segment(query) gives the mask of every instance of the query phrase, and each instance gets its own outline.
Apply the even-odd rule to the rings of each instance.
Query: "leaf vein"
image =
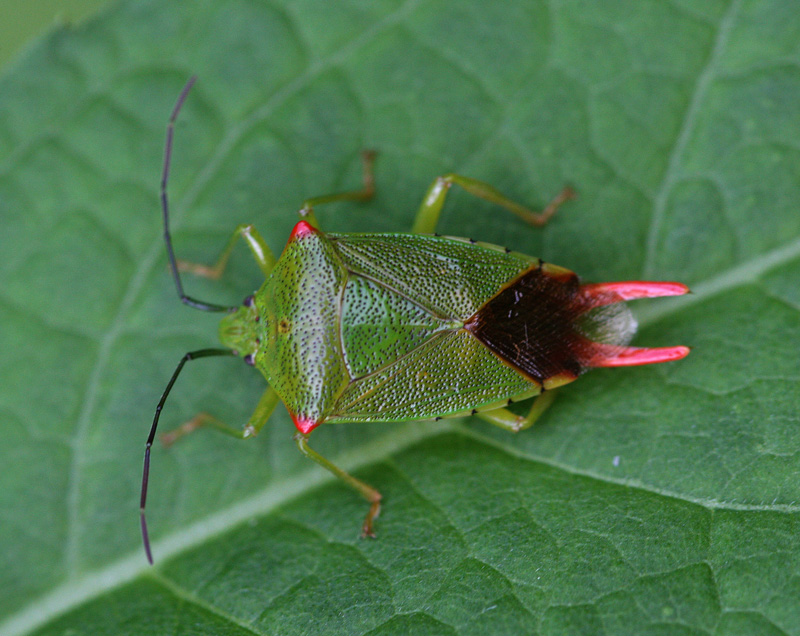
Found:
[[[667,204],[670,192],[679,177],[679,166],[698,117],[698,112],[716,72],[741,5],[741,0],[733,0],[721,21],[706,65],[699,74],[674,146],[669,154],[667,166],[661,185],[656,194],[653,213],[647,239],[642,278],[647,279],[653,276],[658,237],[666,211]]]
[[[213,605],[199,598],[172,579],[168,578],[154,569],[150,574],[150,578],[171,594],[176,597],[187,603],[195,606],[229,622],[254,635],[261,636],[262,632],[254,630],[252,626],[244,623],[232,615]]]

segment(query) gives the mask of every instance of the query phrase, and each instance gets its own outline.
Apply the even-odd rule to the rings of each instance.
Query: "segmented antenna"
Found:
[[[165,241],[170,267],[179,297],[184,304],[199,310],[213,312],[230,312],[236,310],[236,307],[227,306],[199,301],[185,294],[179,272],[173,248],[169,225],[169,210],[167,189],[170,167],[175,122],[189,92],[198,77],[192,76],[186,84],[180,94],[174,107],[167,125],[164,158],[160,191],[164,231],[163,235]]]
[[[145,450],[142,482],[140,500],[140,521],[144,547],[148,562],[152,565],[153,561],[145,515],[145,510],[149,477],[150,457],[151,448],[154,441],[161,412],[168,396],[186,362],[206,357],[234,355],[230,349],[203,349],[187,353],[182,357],[166,387],[157,405],[155,414],[147,440]]]

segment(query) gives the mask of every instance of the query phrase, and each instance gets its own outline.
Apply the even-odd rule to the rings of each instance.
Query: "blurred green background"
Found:
[[[47,32],[53,24],[79,22],[96,12],[98,8],[108,3],[110,0],[37,0],[33,3],[29,0],[0,0],[0,69],[16,57],[31,39]]]

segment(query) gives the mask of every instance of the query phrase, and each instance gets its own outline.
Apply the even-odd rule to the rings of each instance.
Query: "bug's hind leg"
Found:
[[[294,437],[299,449],[304,455],[329,471],[359,493],[370,503],[370,507],[362,525],[362,537],[374,537],[373,522],[380,512],[382,496],[379,491],[344,471],[309,447],[307,440],[309,435],[297,433]]]
[[[374,163],[376,152],[372,150],[363,150],[362,155],[362,164],[363,184],[361,189],[319,196],[307,199],[298,212],[299,216],[315,228],[321,229],[314,213],[315,207],[329,203],[341,201],[366,201],[372,198],[375,192],[374,177]]]
[[[571,188],[566,187],[540,212],[535,212],[515,202],[504,195],[487,183],[471,178],[451,173],[436,178],[429,188],[417,213],[412,229],[412,233],[435,233],[441,211],[448,192],[453,185],[458,185],[471,194],[475,196],[503,207],[530,224],[538,226],[544,225],[553,215],[561,204],[577,195]]]
[[[480,418],[505,430],[516,433],[531,427],[552,403],[555,397],[555,391],[551,390],[540,394],[534,401],[528,414],[524,416],[520,416],[515,414],[506,408],[502,408],[484,412],[480,412],[476,414]]]

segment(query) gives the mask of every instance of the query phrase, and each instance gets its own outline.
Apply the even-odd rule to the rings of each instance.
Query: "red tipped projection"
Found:
[[[594,343],[592,350],[592,355],[584,364],[589,367],[614,367],[642,365],[680,360],[688,355],[690,351],[689,347],[681,346],[653,348],[621,347]]]
[[[318,426],[320,422],[314,420],[290,413],[290,415],[295,425],[299,432],[305,435],[309,433]]]
[[[299,221],[294,227],[289,237],[289,241],[311,234],[316,232],[315,228],[306,221]]]
[[[648,298],[683,295],[689,292],[689,288],[681,283],[671,282],[626,281],[620,282],[589,284],[580,286],[583,301],[588,308],[598,307],[618,302],[644,298]]]

